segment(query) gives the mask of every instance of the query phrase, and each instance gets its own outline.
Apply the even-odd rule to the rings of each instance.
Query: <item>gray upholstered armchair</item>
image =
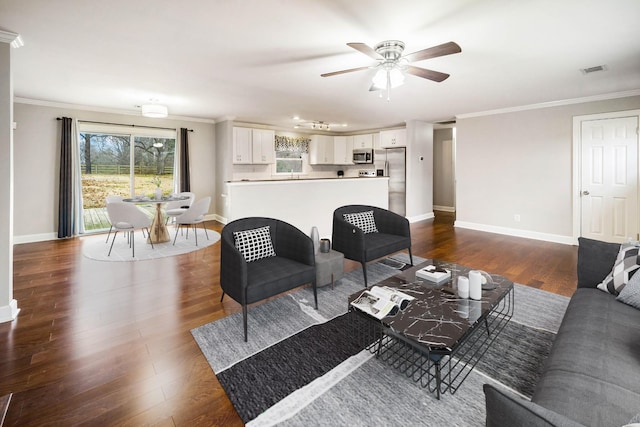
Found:
[[[342,252],[346,258],[360,262],[362,265],[365,287],[368,286],[366,268],[365,263],[408,248],[411,265],[413,261],[411,249],[411,239],[409,223],[407,219],[391,211],[377,207],[364,205],[349,205],[335,209],[333,217],[332,246],[335,251]],[[373,220],[371,216],[368,212],[372,212]],[[373,228],[371,222],[375,223]]]
[[[220,283],[223,291],[221,302],[226,294],[242,305],[243,312],[244,338],[247,342],[247,306],[253,303],[305,284],[311,283],[313,287],[315,307],[317,310],[317,295],[313,241],[305,234],[294,226],[276,219],[259,217],[250,217],[232,221],[223,228],[221,234]]]

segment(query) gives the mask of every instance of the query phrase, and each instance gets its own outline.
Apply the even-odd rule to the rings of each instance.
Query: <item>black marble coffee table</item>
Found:
[[[395,315],[385,317],[379,320],[353,307],[350,303],[361,295],[359,291],[350,296],[348,305],[353,321],[353,335],[378,358],[386,362],[436,394],[438,400],[443,392],[454,393],[511,318],[513,313],[514,301],[513,282],[501,276],[490,274],[496,288],[482,291],[482,300],[460,299],[453,288],[458,276],[467,276],[471,269],[460,265],[433,260],[426,261],[374,285],[395,288],[415,298],[406,308]],[[433,285],[415,277],[415,271],[428,265],[435,265],[452,271],[451,280],[441,285]]]

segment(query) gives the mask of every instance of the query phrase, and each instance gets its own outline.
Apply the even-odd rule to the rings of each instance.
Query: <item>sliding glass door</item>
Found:
[[[136,196],[153,196],[158,185],[162,188],[164,194],[174,193],[177,187],[175,169],[176,130],[94,124],[80,122],[79,127],[79,137],[82,184],[82,201],[85,231],[90,232],[109,228],[109,223],[106,215],[105,202],[107,196],[118,195],[124,198]],[[152,212],[153,206],[148,206],[149,212]]]

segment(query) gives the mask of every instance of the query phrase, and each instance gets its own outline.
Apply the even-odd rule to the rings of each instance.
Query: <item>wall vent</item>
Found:
[[[606,71],[607,69],[606,65],[597,65],[599,66],[595,66],[582,69],[580,71],[585,75],[597,72]]]

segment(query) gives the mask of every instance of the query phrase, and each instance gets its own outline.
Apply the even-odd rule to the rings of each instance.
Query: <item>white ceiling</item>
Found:
[[[20,34],[26,45],[12,52],[15,97],[131,112],[139,111],[138,106],[153,98],[168,106],[170,115],[218,120],[225,118],[286,128],[294,126],[293,116],[333,123],[348,123],[345,131],[387,127],[409,120],[441,121],[466,113],[638,90],[640,85],[640,0],[305,0],[56,0],[0,0],[0,29]],[[402,39],[408,53],[453,40],[461,46],[462,53],[419,62],[415,65],[452,74],[442,84],[408,75],[404,86],[392,90],[390,103],[369,90],[373,70],[322,78],[321,73],[374,64],[372,59],[346,46],[346,42],[363,42],[371,46],[386,39]],[[606,71],[583,76],[579,69],[606,64]]]

